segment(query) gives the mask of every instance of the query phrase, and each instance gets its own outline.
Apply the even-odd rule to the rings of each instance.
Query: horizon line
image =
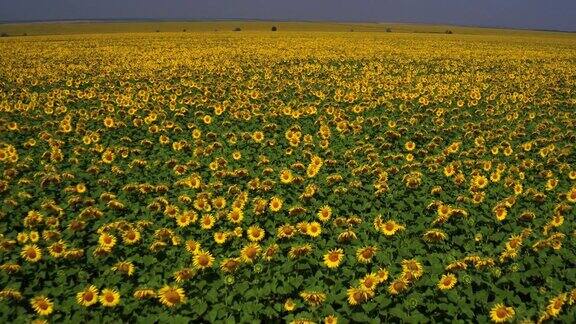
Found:
[[[67,23],[100,22],[104,23],[109,22],[151,22],[155,21],[160,22],[212,22],[233,21],[256,22],[316,23],[337,23],[344,24],[348,23],[357,24],[363,23],[368,24],[400,24],[423,25],[447,26],[471,28],[499,29],[510,30],[533,31],[553,32],[572,33],[576,33],[576,30],[551,29],[541,28],[517,27],[509,27],[494,25],[473,25],[442,23],[413,22],[397,21],[384,21],[362,20],[334,20],[330,19],[320,20],[309,20],[275,19],[253,18],[148,18],[144,17],[136,18],[127,18],[87,18],[77,19],[73,18],[55,19],[14,20],[0,20],[0,25],[5,24],[47,23],[56,23],[60,22]]]

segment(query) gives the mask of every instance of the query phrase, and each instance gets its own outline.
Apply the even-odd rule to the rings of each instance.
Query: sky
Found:
[[[296,20],[332,21],[395,22],[426,23],[518,28],[545,29],[576,31],[576,0],[207,0],[203,1],[197,0],[0,0],[0,21],[20,21],[86,19],[136,19],[140,18],[153,19],[237,19]]]

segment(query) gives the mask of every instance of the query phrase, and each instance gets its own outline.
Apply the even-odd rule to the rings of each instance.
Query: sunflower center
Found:
[[[557,300],[553,303],[555,304],[553,305],[555,309],[559,309],[561,308],[563,303],[562,302],[561,300]]]
[[[83,299],[88,302],[93,300],[94,296],[94,294],[93,293],[89,291],[90,292],[85,292],[83,296]]]
[[[198,261],[200,265],[204,266],[208,265],[209,261],[208,257],[204,255],[200,255],[202,256],[199,256]]]
[[[404,288],[404,284],[401,282],[395,282],[393,286],[396,291],[399,291],[403,289]]]
[[[256,254],[256,249],[252,248],[250,248],[246,251],[246,255],[250,258],[254,258]]]
[[[173,304],[179,303],[180,301],[180,296],[177,292],[172,290],[165,293],[165,299],[169,302]]]
[[[27,257],[32,259],[36,258],[37,255],[35,250],[28,250],[27,253]]]
[[[508,314],[506,309],[502,308],[501,308],[496,311],[496,313],[497,317],[501,318],[505,318]]]
[[[329,255],[329,260],[333,262],[334,262],[338,261],[339,257],[340,256],[336,253],[333,253]]]

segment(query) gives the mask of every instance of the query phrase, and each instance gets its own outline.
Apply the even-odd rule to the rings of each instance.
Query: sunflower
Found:
[[[82,193],[86,192],[87,189],[85,184],[81,183],[80,183],[75,186],[75,190],[76,192],[81,194]]]
[[[200,221],[201,227],[203,229],[210,229],[214,226],[215,222],[215,217],[209,214],[207,214],[203,216],[202,217]]]
[[[106,150],[102,155],[102,162],[109,164],[113,162],[115,158],[115,153],[110,150]]]
[[[399,224],[393,220],[388,220],[380,225],[380,230],[383,234],[387,236],[391,236],[395,234],[399,231],[403,230],[406,228],[404,226]]]
[[[101,291],[99,298],[100,303],[105,307],[114,307],[119,304],[120,300],[120,296],[119,292],[115,289],[111,289],[107,288]]]
[[[233,223],[237,224],[241,222],[243,220],[244,216],[242,209],[238,208],[233,208],[227,215],[227,219]]]
[[[88,307],[98,302],[98,290],[93,284],[82,291],[77,293],[76,295],[76,299],[77,303],[83,306]]]
[[[389,293],[393,295],[396,295],[405,290],[408,288],[408,282],[403,278],[398,278],[391,283],[388,288]]]
[[[173,277],[177,283],[181,283],[182,282],[190,279],[196,274],[196,270],[195,270],[191,268],[184,268],[182,269],[177,271],[173,273]]]
[[[349,242],[357,239],[357,236],[355,232],[351,229],[347,229],[338,235],[338,241],[341,242]]]
[[[443,172],[446,177],[450,177],[454,175],[456,173],[456,169],[453,164],[448,164],[450,165],[445,166],[443,170]]]
[[[288,298],[284,303],[283,307],[285,308],[283,309],[289,312],[293,311],[296,307],[296,303],[290,298]]]
[[[316,307],[322,304],[326,299],[326,294],[321,292],[315,291],[303,291],[300,293],[300,297],[305,301],[312,307]]]
[[[21,252],[21,255],[26,261],[36,263],[34,262],[38,262],[42,257],[42,253],[41,250],[37,245],[33,244],[29,244],[24,246]]]
[[[183,303],[186,301],[185,291],[180,287],[174,286],[165,285],[165,286],[158,290],[157,296],[162,304],[168,307],[173,307]]]
[[[520,183],[516,183],[513,188],[514,188],[514,193],[517,195],[519,195],[523,193],[523,185]]]
[[[228,238],[228,234],[225,232],[217,232],[215,233],[214,234],[214,241],[218,244],[224,244],[227,240]]]
[[[576,203],[576,187],[572,187],[566,194],[566,199],[571,203]]]
[[[438,205],[437,210],[438,217],[441,219],[446,219],[451,216],[452,211],[452,207],[449,205],[441,203],[441,204]]]
[[[135,267],[133,263],[129,261],[120,261],[122,262],[118,262],[110,269],[113,271],[117,271],[125,274],[128,276],[132,276],[135,270]]]
[[[285,169],[280,172],[280,181],[284,184],[289,184],[293,181],[294,177],[291,171],[292,170]]]
[[[443,290],[447,290],[452,289],[457,282],[457,277],[453,274],[449,274],[447,275],[443,275],[437,285],[439,289]]]
[[[546,312],[549,316],[554,317],[559,316],[557,315],[561,312],[562,308],[565,303],[567,299],[567,294],[563,294],[551,299],[548,304],[546,308]]]
[[[501,179],[501,173],[498,171],[494,171],[496,172],[491,173],[490,178],[491,181],[495,183],[499,182]]]
[[[312,237],[317,237],[321,234],[322,230],[322,226],[317,222],[313,222],[309,223],[306,229],[306,234]]]
[[[208,125],[212,123],[212,117],[209,115],[204,115],[202,119],[204,123]]]
[[[124,243],[128,245],[132,245],[136,243],[141,239],[141,235],[139,231],[132,229],[128,229],[122,233],[122,239]]]
[[[275,244],[272,244],[265,249],[263,253],[263,259],[267,261],[271,261],[276,253],[277,253],[279,249],[279,245],[274,243]]]
[[[325,205],[321,207],[317,214],[317,216],[320,221],[325,222],[329,220],[331,218],[332,214],[332,210],[330,206],[326,205]]]
[[[197,216],[196,212],[192,211],[186,211],[176,216],[176,224],[180,227],[185,227],[192,223],[196,221],[197,217]]]
[[[501,323],[506,322],[510,320],[514,317],[515,313],[514,309],[512,307],[508,307],[503,304],[499,303],[493,306],[490,311],[490,316],[491,320],[497,323]]]
[[[38,242],[38,241],[40,237],[39,233],[36,231],[31,231],[28,235],[29,238],[31,242]],[[47,218],[46,221],[47,222],[49,218]]]
[[[9,288],[4,289],[0,290],[0,299],[11,299],[17,301],[21,300],[22,298],[22,293],[19,291],[15,289]]]
[[[366,247],[358,248],[356,252],[356,256],[357,260],[361,263],[365,263],[366,264],[371,262],[373,257],[374,257],[377,250],[377,248],[373,246],[368,246]]]
[[[295,235],[296,233],[296,228],[292,225],[288,224],[284,224],[277,229],[277,237],[280,238],[289,238]]]
[[[485,176],[477,175],[478,176],[474,176],[472,180],[472,184],[474,189],[481,189],[485,188],[488,184],[489,182],[487,178]]]
[[[348,302],[351,305],[357,305],[362,303],[368,300],[374,295],[374,291],[367,289],[364,287],[352,287],[347,290]]]
[[[277,197],[272,197],[271,201],[270,199],[269,207],[272,212],[277,212],[282,208],[283,202],[281,198]]]
[[[379,278],[374,274],[370,274],[372,273],[365,275],[360,281],[360,286],[365,287],[365,288],[373,291],[380,282]]]
[[[414,259],[409,259],[411,260],[403,260],[401,263],[403,272],[406,273],[410,272],[411,273],[417,278],[421,277],[424,272],[421,263]]]
[[[147,288],[138,288],[140,289],[136,289],[133,294],[133,297],[139,299],[145,299],[154,298],[156,297],[156,293],[155,290]]]
[[[212,204],[215,208],[220,210],[226,207],[226,200],[224,197],[218,196],[220,197],[217,197],[212,200]]]
[[[548,179],[546,183],[546,190],[550,191],[554,189],[558,184],[558,179]]]
[[[42,296],[37,296],[31,299],[30,303],[32,307],[36,313],[42,316],[50,315],[53,311],[53,303],[50,299],[45,296],[41,295]]]
[[[27,242],[29,238],[27,233],[23,232],[19,233],[18,232],[17,239],[18,243],[20,243],[22,244]]]
[[[195,268],[202,270],[209,268],[213,265],[214,259],[210,252],[206,251],[199,250],[194,253],[193,260],[193,264]]]
[[[430,243],[432,243],[442,241],[446,239],[447,237],[446,233],[443,230],[439,229],[431,229],[426,231],[423,235],[424,240]]]
[[[257,143],[261,143],[264,139],[264,133],[260,131],[255,131],[252,135],[252,139]]]
[[[259,243],[251,243],[242,248],[241,253],[241,259],[246,263],[253,263],[258,255],[261,251],[261,246],[257,244]]]
[[[305,244],[297,245],[291,247],[288,253],[289,258],[293,259],[307,255],[311,253],[313,249],[312,245],[307,243]]]
[[[248,227],[247,233],[248,239],[253,242],[257,242],[263,239],[265,235],[265,231],[263,229],[256,225],[255,225]]]
[[[240,265],[240,259],[238,258],[227,258],[222,260],[220,264],[220,268],[223,272],[227,272],[230,273],[235,271]]]
[[[341,263],[344,257],[344,253],[342,249],[334,249],[329,251],[323,256],[324,260],[324,264],[329,268],[338,268]]]
[[[114,127],[114,119],[108,116],[109,117],[104,118],[104,126],[108,128],[110,128]]]
[[[100,246],[106,249],[110,249],[115,246],[116,242],[116,238],[112,235],[108,233],[104,232],[101,235],[100,233],[99,239],[98,241]]]
[[[65,255],[66,249],[66,244],[61,240],[55,243],[54,243],[48,247],[48,250],[51,256],[55,258],[59,258]]]
[[[502,221],[506,219],[508,213],[505,207],[500,206],[496,208],[495,207],[494,211],[496,218],[498,221]]]
[[[410,141],[409,141],[407,142],[406,142],[404,146],[407,151],[412,151],[416,148],[416,144],[414,142]]]
[[[521,235],[513,235],[506,243],[506,249],[511,250],[515,250],[521,247],[522,243],[523,240]]]

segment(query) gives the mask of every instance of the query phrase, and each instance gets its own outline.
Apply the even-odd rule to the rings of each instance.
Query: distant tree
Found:
[[[392,29],[389,27],[387,27],[386,30],[386,32],[390,33],[391,31],[392,33]]]
[[[348,31],[353,32],[354,32],[354,29],[351,29]]]
[[[186,32],[188,30],[184,29],[183,28],[183,32]]]
[[[277,27],[276,26],[272,26],[271,31],[277,31]]]
[[[1,34],[0,32],[0,37],[8,37],[9,35],[7,33],[3,32]]]
[[[446,30],[445,33],[446,34],[452,34],[454,33],[450,30]]]
[[[156,32],[158,33],[159,31],[157,28]]]
[[[23,36],[28,36],[28,34],[27,33],[23,33]]]
[[[241,28],[239,27],[237,27],[232,30],[234,31],[241,31]]]

